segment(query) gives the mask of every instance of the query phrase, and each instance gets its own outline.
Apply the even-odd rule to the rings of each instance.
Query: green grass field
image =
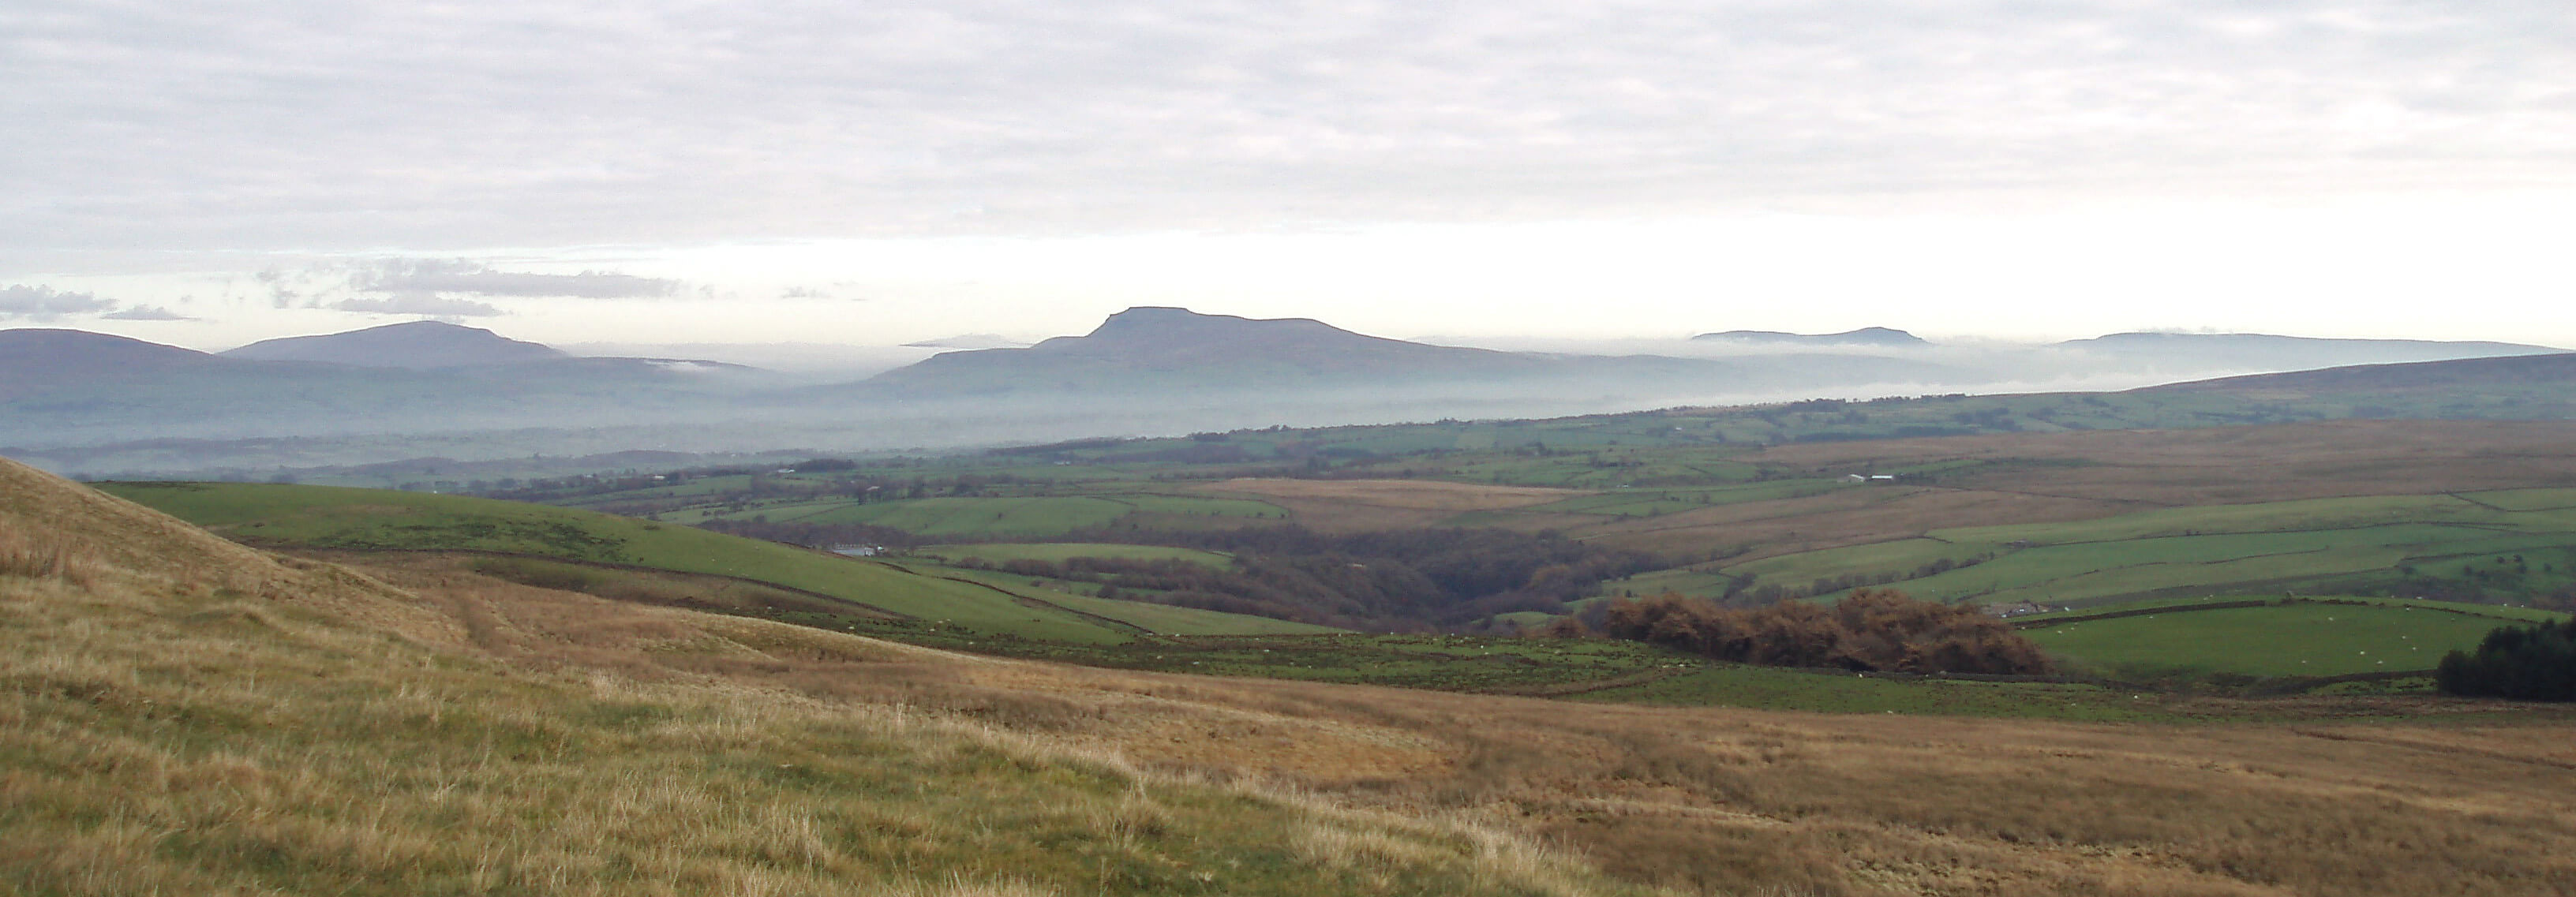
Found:
[[[803,514],[769,513],[770,520],[818,523],[860,523],[894,528],[925,536],[1002,536],[1045,537],[1108,524],[1131,512],[1129,505],[1091,497],[1056,497],[1048,498],[931,498],[907,501],[838,505]]]
[[[972,559],[997,564],[1014,560],[1032,560],[1059,562],[1079,557],[1130,560],[1180,560],[1215,568],[1230,566],[1232,557],[1223,553],[1176,547],[1102,543],[985,543],[980,544],[934,545],[911,549],[912,554],[951,560]]]
[[[2025,622],[2023,634],[2053,653],[2111,673],[2177,671],[2265,676],[2329,676],[2431,669],[2447,651],[2471,648],[2492,629],[2522,620],[2552,616],[2544,612],[2440,602],[2381,601],[2364,604],[2315,602],[2240,608],[2196,609],[2187,604],[2170,605],[2167,612],[2057,624]]]
[[[916,575],[892,566],[672,525],[562,508],[424,493],[287,485],[100,483],[97,487],[231,537],[257,543],[354,550],[454,550],[499,552],[740,577],[831,595],[900,614],[985,632],[1036,639],[1099,643],[1126,642],[1128,635],[1069,613],[1025,607],[990,589]]]
[[[908,570],[944,578],[974,582],[1032,601],[1054,605],[1075,612],[1117,621],[1155,635],[1200,636],[1308,635],[1343,632],[1331,627],[1253,616],[1127,600],[1106,599],[1072,589],[1060,581],[996,571],[925,566],[907,560],[897,564]]]
[[[2576,511],[2565,506],[2576,490],[2542,489],[2451,495],[2361,497],[2168,509],[2079,522],[1933,530],[1925,537],[1770,557],[1721,568],[1728,574],[1755,577],[1755,583],[1810,590],[1818,580],[1855,575],[1933,599],[2085,606],[2192,589],[2214,594],[2254,587],[2332,592],[2364,587],[2401,594],[2408,577],[2426,576],[2470,583],[2497,578],[2504,567],[2526,588],[2576,584]],[[1945,561],[1956,567],[1927,575],[1927,565]],[[1844,588],[1835,584],[1814,593],[1829,598]]]
[[[678,522],[699,522],[709,519],[759,519],[775,522],[877,525],[931,537],[970,538],[1046,538],[1108,526],[1130,518],[1146,520],[1161,528],[1240,524],[1287,518],[1285,509],[1255,500],[1122,492],[1094,495],[994,497],[940,497],[863,503],[841,498],[785,501],[739,507],[704,507],[664,513],[663,518]]]
[[[1716,598],[1724,594],[1732,580],[1722,575],[1685,569],[1669,569],[1648,572],[1605,582],[1604,589],[1609,596],[1650,597],[1670,593],[1687,597]]]

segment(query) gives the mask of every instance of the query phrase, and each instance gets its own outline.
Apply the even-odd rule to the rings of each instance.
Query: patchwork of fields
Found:
[[[784,523],[863,524],[895,528],[930,537],[993,537],[1046,538],[1138,521],[1160,527],[1238,524],[1287,518],[1287,510],[1261,501],[1148,493],[1108,493],[1099,495],[1004,497],[945,497],[865,502],[849,499],[830,499],[757,505],[744,508],[722,506],[677,510],[659,516],[675,522],[694,523],[710,520],[755,520]]]
[[[1723,576],[1671,583],[1697,586],[1700,595],[1744,584],[1768,584],[1828,598],[1855,585],[1895,585],[1919,596],[1995,604],[2074,606],[2195,588],[2209,594],[2260,589],[2404,591],[2411,577],[2458,578],[2486,569],[2511,569],[2516,577],[2542,587],[2576,584],[2576,489],[2536,489],[2423,496],[2377,496],[2168,509],[2088,521],[1930,530],[1921,537],[1702,567],[1698,572]]]
[[[1360,451],[1334,476],[1241,476],[1229,465],[1037,463],[1020,456],[962,457],[886,479],[862,469],[690,476],[586,495],[581,504],[652,514],[650,520],[417,493],[230,484],[107,484],[103,487],[251,542],[328,549],[489,552],[740,578],[846,601],[846,611],[796,619],[833,628],[904,627],[914,641],[1108,664],[1310,678],[1330,669],[1376,669],[1358,681],[1474,688],[1473,683],[1566,683],[1590,674],[1534,654],[1453,679],[1414,668],[1394,643],[1314,654],[1300,642],[1131,656],[1130,647],[1179,639],[1292,638],[1332,631],[1308,624],[1173,605],[1274,612],[1215,602],[1201,585],[1145,584],[1044,567],[1086,557],[1121,563],[1179,561],[1220,576],[1249,569],[1207,530],[1293,526],[1352,537],[1461,527],[1564,534],[1580,543],[1653,553],[1671,566],[1609,580],[1558,605],[1500,604],[1481,625],[1490,631],[1539,626],[1617,595],[1683,594],[1750,602],[1809,597],[1829,600],[1857,586],[1892,586],[1921,597],[2032,610],[2309,595],[2464,598],[2505,603],[2576,590],[2576,460],[2561,448],[2576,430],[2566,425],[2345,423],[2171,432],[2069,432],[1760,446],[1694,436],[1686,420],[1674,431],[1595,429],[1593,441],[1514,442],[1509,424],[1466,424],[1444,430],[1484,449],[1443,448],[1419,429]],[[2083,669],[2120,676],[2324,677],[2424,669],[2501,619],[2370,607],[2332,615],[2301,605],[2104,619],[2029,629],[2028,636]],[[1824,707],[1885,685],[1826,685],[1801,677],[1774,688],[1717,666],[1613,690],[1643,700],[1745,700]],[[680,522],[710,519],[891,528],[916,539],[902,556],[862,560],[700,531]],[[1351,576],[1371,565],[1320,557],[1286,578]],[[1896,692],[1981,709],[1984,689]],[[1653,668],[1635,657],[1609,676]]]

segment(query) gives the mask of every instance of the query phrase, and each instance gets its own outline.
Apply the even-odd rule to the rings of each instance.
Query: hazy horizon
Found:
[[[1132,3],[1091,10],[1009,1],[975,6],[457,4],[430,8],[166,7],[0,12],[0,175],[13,185],[0,218],[0,326],[70,326],[207,349],[424,317],[481,323],[536,342],[897,344],[964,333],[1069,334],[1129,305],[1172,305],[1252,317],[1312,317],[1372,335],[1634,339],[1733,329],[1829,332],[1868,326],[2035,342],[2168,327],[2331,337],[2490,339],[2576,345],[2554,235],[2576,230],[2576,10],[2539,0],[2440,9],[2390,0],[2296,0],[2255,9],[2215,0],[2156,0],[2114,8],[1926,7],[1896,3],[1402,6]]]

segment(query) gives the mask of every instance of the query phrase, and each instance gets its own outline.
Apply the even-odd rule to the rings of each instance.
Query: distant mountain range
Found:
[[[2318,339],[2238,334],[2126,334],[2009,351],[1956,351],[1884,327],[1813,336],[1742,331],[1705,336],[1770,348],[1710,357],[1516,352],[1426,344],[1366,335],[1308,319],[1255,319],[1145,306],[1111,315],[1091,332],[1016,348],[956,349],[865,379],[815,385],[738,365],[674,359],[575,356],[473,327],[423,322],[261,342],[218,354],[69,329],[0,330],[0,444],[19,452],[147,445],[150,459],[186,459],[197,441],[222,441],[227,462],[309,450],[317,438],[354,446],[328,463],[363,463],[434,454],[470,459],[495,452],[587,454],[623,450],[717,451],[951,445],[1234,428],[1465,418],[1515,418],[1817,397],[1966,392],[2081,373],[2133,376],[2128,384],[2241,372],[2470,358],[2388,371],[2349,368],[2176,387],[2219,390],[2312,389],[2469,388],[2499,379],[2573,385],[2570,357],[2544,347],[2496,343]],[[156,468],[185,468],[186,460],[150,460]],[[436,434],[435,452],[408,442]]]
[[[1178,307],[1137,307],[1112,315],[1088,335],[1051,338],[1028,348],[948,352],[872,378],[861,387],[889,395],[983,395],[1059,393],[1160,401],[1164,395],[1251,392],[1288,402],[1300,391],[1368,390],[1379,399],[1522,397],[1556,399],[1584,396],[1712,396],[1798,383],[1818,389],[1874,382],[1918,382],[1955,375],[1959,372],[1915,359],[1835,357],[1828,363],[1795,354],[1750,360],[1534,353],[1435,345],[1364,335],[1309,319],[1258,319],[1197,313]]]
[[[421,432],[464,428],[590,425],[631,419],[638,410],[701,411],[760,383],[753,369],[710,362],[664,359],[570,357],[538,344],[509,340],[482,330],[430,321],[319,337],[267,341],[220,355],[78,330],[26,329],[0,331],[0,444],[37,445],[158,438],[230,438]]]

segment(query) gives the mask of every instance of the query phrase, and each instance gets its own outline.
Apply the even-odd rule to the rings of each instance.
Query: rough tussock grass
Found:
[[[0,890],[34,893],[665,894],[878,894],[957,897],[1092,893],[1607,895],[1632,891],[1569,862],[1560,888],[1478,874],[1486,852],[1427,830],[1395,834],[1424,843],[1402,864],[1353,871],[1299,858],[1286,845],[1299,826],[1340,824],[1352,811],[1254,783],[1143,769],[1108,747],[1051,736],[1040,722],[1070,706],[1057,699],[966,687],[964,678],[995,663],[780,625],[623,605],[464,575],[385,570],[412,590],[324,564],[269,558],[218,544],[194,548],[229,565],[100,566],[87,581],[14,569],[0,576]],[[156,529],[152,516],[111,505],[91,512],[129,516],[55,530],[71,551],[122,528]],[[0,539],[31,538],[29,518],[0,510]]]
[[[104,567],[94,582],[0,575],[0,887],[39,893],[668,894],[1538,894],[2025,895],[2526,894],[2576,892],[2576,819],[2562,805],[2576,781],[2565,716],[2485,713],[2437,725],[2126,726],[1608,706],[1286,682],[1197,679],[976,658],[749,620],[630,605],[507,583],[432,564],[349,570],[252,554],[236,570]]]

